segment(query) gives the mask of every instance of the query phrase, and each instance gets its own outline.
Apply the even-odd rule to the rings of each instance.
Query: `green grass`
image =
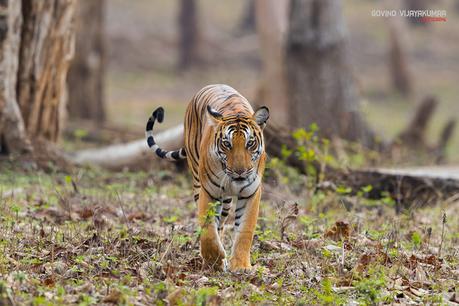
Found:
[[[278,163],[270,163],[252,255],[253,271],[245,273],[216,272],[202,269],[197,241],[198,233],[195,205],[192,201],[189,177],[166,170],[159,172],[111,173],[94,169],[77,169],[71,174],[20,170],[14,164],[1,163],[0,180],[0,301],[12,300],[17,304],[54,305],[73,303],[83,305],[99,304],[104,302],[166,305],[167,301],[187,305],[222,304],[226,305],[265,304],[346,304],[354,301],[362,305],[395,301],[401,303],[445,302],[457,290],[458,244],[459,223],[454,213],[459,207],[457,203],[414,210],[405,215],[396,216],[392,206],[381,203],[370,206],[356,205],[348,212],[339,199],[358,202],[358,198],[349,197],[346,193],[324,193],[313,200],[305,188],[305,177],[294,173]],[[335,241],[332,234],[337,221],[345,221],[351,231]],[[441,259],[438,254],[441,237],[443,211],[447,216]],[[304,187],[292,190],[275,182],[286,179]],[[299,215],[291,217],[293,201],[299,203]],[[232,243],[227,234],[225,245],[228,251]]]

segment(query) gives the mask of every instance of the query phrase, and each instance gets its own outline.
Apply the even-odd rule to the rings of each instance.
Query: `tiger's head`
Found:
[[[261,107],[251,116],[235,115],[225,116],[208,106],[207,109],[215,126],[215,136],[213,140],[213,148],[214,155],[221,163],[226,174],[234,181],[243,181],[257,173],[257,166],[260,158],[265,151],[263,136],[262,132],[269,117],[269,111],[267,107]]]

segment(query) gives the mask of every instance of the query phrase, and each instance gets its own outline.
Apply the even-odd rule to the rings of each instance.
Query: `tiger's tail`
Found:
[[[158,157],[172,161],[177,161],[182,159],[186,159],[186,152],[183,147],[177,150],[171,151],[166,151],[160,148],[155,142],[153,134],[153,130],[154,124],[157,119],[160,124],[164,118],[164,110],[161,106],[153,112],[146,125],[146,133],[147,143],[150,149],[154,151]]]

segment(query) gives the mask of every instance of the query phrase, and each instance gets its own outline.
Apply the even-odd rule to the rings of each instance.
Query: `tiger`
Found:
[[[161,106],[153,112],[146,125],[146,137],[148,146],[161,158],[173,161],[185,159],[191,172],[193,181],[193,195],[198,211],[198,223],[201,228],[200,235],[200,253],[205,266],[219,270],[241,271],[251,269],[250,253],[259,212],[262,180],[265,167],[266,155],[263,131],[269,118],[269,109],[263,105],[254,112],[252,107],[246,98],[230,86],[222,84],[206,85],[194,95],[186,109],[184,123],[184,147],[174,151],[165,151],[156,143],[153,134],[153,127],[156,120],[161,123],[164,118],[164,110]],[[222,241],[225,224],[234,199],[236,199],[233,243],[228,263]]]

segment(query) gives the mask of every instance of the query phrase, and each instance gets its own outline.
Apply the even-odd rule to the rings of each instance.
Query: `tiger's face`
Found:
[[[262,107],[251,117],[246,117],[234,116],[224,117],[219,113],[209,108],[208,111],[217,123],[214,141],[213,145],[215,150],[215,155],[221,163],[226,175],[230,177],[233,181],[244,181],[257,174],[257,168],[258,162],[264,150],[263,136],[262,131],[269,117],[269,112],[266,107]]]

